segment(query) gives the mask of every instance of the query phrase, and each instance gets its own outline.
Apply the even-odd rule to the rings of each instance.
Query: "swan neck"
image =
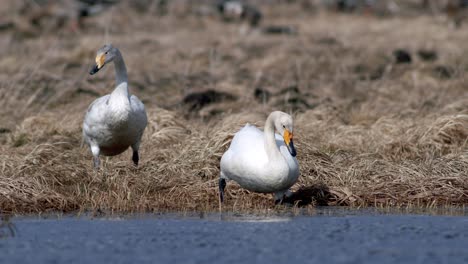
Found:
[[[275,160],[278,158],[281,158],[281,154],[276,143],[275,133],[274,120],[274,116],[270,115],[267,119],[264,129],[265,139],[264,143],[266,152],[270,161]]]
[[[120,84],[124,83],[128,83],[128,79],[126,66],[122,56],[119,50],[117,50],[117,54],[114,60],[115,74],[116,80],[116,84],[117,88]]]
[[[116,87],[112,93],[110,101],[111,101],[113,106],[119,108],[123,109],[127,109],[129,104],[130,99],[130,95],[128,87],[128,83],[127,72],[125,64],[122,56],[119,50],[117,50],[116,55],[114,59],[114,63],[116,80]]]

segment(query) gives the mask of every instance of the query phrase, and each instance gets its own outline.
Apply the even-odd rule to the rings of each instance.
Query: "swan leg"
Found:
[[[224,190],[226,186],[226,180],[224,178],[220,178],[219,181],[219,197],[220,203],[223,203],[224,199]]]
[[[96,145],[91,145],[91,151],[93,155],[93,159],[94,169],[99,169],[100,165],[100,160],[99,156],[100,152],[100,148]]]
[[[94,156],[93,157],[93,161],[94,169],[98,170],[100,166],[100,158],[97,156],[98,157]]]
[[[135,166],[138,166],[139,160],[139,155],[138,151],[133,151],[132,160],[133,161]]]
[[[283,198],[279,198],[281,199],[275,199],[274,203],[276,204],[274,205],[279,205],[283,204]]]
[[[275,205],[279,205],[283,204],[283,200],[284,200],[286,193],[285,195],[285,191],[279,191],[281,192],[276,192],[274,195],[275,201]]]
[[[139,145],[140,143],[139,142],[134,145],[132,145],[133,154],[132,155],[132,160],[135,166],[138,166],[139,160]]]
[[[287,190],[278,192],[274,194],[275,200],[275,205],[280,205],[284,203],[288,203],[287,197],[288,198],[292,196],[292,192],[288,189]]]

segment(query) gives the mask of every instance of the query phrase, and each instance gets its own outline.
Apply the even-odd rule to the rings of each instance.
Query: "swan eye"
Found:
[[[105,54],[106,56],[108,53],[108,51],[106,51]]]
[[[285,128],[285,125],[283,125],[283,128]]]

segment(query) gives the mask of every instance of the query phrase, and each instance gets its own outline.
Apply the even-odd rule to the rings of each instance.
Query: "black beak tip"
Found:
[[[295,149],[292,149],[290,153],[292,157],[296,157],[297,153]]]
[[[97,65],[95,65],[89,72],[90,75],[93,75],[99,71],[99,69]]]
[[[292,140],[289,144],[288,148],[290,153],[292,157],[296,157],[297,153],[293,143]]]

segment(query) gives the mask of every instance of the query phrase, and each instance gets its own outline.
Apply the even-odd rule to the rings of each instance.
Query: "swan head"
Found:
[[[293,143],[293,121],[292,117],[288,114],[287,114],[283,112],[277,111],[272,113],[276,114],[275,115],[274,124],[275,128],[283,137],[285,143],[291,155],[291,156],[295,157],[297,154],[296,150]]]
[[[94,75],[96,73],[106,65],[107,63],[112,62],[117,55],[119,51],[110,44],[106,44],[97,51],[97,54],[95,60],[95,64],[91,70],[89,71],[90,75]]]

